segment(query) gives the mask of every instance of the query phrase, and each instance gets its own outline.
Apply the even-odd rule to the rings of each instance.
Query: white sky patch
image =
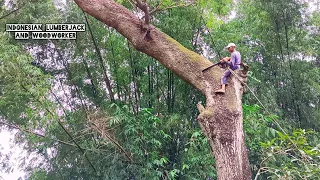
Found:
[[[234,10],[232,10],[229,15],[229,19],[233,19],[236,18],[236,11]]]
[[[302,0],[302,2],[308,3],[308,10],[309,12],[313,12],[319,10],[320,8],[320,1],[318,0]]]
[[[13,142],[14,136],[14,134],[18,131],[14,130],[10,131],[10,132],[6,130],[1,130],[0,141],[0,148],[1,152],[0,153],[0,157],[10,153],[11,151],[12,153],[12,155],[10,157],[9,162],[12,166],[12,171],[8,173],[2,172],[0,169],[0,180],[1,178],[4,180],[11,180],[24,179],[25,173],[18,167],[19,165],[19,160],[22,154],[26,154],[25,153],[22,147],[18,145]]]
[[[229,14],[229,18],[228,16],[229,20],[231,20],[235,18],[236,18],[236,14],[237,16],[236,11],[234,7],[237,6],[237,0],[233,0],[233,6],[234,6],[230,12]]]

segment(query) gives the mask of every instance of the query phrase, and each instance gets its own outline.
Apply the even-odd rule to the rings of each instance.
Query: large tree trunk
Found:
[[[157,29],[150,24],[150,33],[145,27],[144,22],[140,20],[131,12],[124,7],[116,3],[112,0],[74,0],[84,11],[106,24],[114,28],[131,42],[136,49],[154,58],[176,74],[185,81],[191,84],[206,96],[206,106],[204,107],[200,104],[197,105],[200,112],[198,120],[203,132],[207,137],[216,162],[217,175],[219,180],[239,180],[251,178],[251,172],[244,140],[242,116],[242,104],[241,100],[242,94],[242,86],[238,80],[232,76],[225,95],[215,95],[214,90],[220,87],[220,78],[223,71],[219,68],[214,68],[204,73],[201,71],[212,64],[209,60],[187,49],[170,37]]]

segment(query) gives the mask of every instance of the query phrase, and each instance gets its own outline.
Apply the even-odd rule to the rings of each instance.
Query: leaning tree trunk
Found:
[[[185,81],[193,86],[206,96],[206,106],[204,107],[198,103],[198,107],[200,114],[198,117],[198,121],[204,134],[206,135],[216,162],[217,176],[219,180],[238,180],[251,179],[251,172],[244,140],[242,116],[242,104],[241,100],[242,94],[242,87],[240,83],[236,78],[232,76],[225,95],[215,95],[214,90],[220,87],[220,78],[223,71],[219,68],[214,68],[202,74],[202,70],[212,64],[210,61],[194,52],[187,49],[170,37],[157,29],[153,26],[138,19],[134,14],[124,7],[116,3],[112,0],[74,0],[84,11],[106,24],[114,28],[131,42],[136,49],[154,58],[176,74]]]

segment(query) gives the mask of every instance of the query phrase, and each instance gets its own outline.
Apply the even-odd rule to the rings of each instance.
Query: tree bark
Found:
[[[147,30],[144,27],[144,21],[138,19],[134,14],[124,7],[111,0],[74,0],[82,10],[109,26],[113,27],[121,34],[128,39],[136,49],[156,59],[174,73],[188,83],[192,85],[202,93],[206,98],[206,106],[204,107],[200,104],[197,105],[200,112],[198,117],[198,121],[203,132],[206,136],[211,147],[212,152],[215,158],[218,180],[242,180],[251,179],[251,172],[244,140],[242,116],[242,102],[241,100],[243,88],[239,80],[232,75],[225,95],[215,95],[214,90],[220,87],[220,78],[223,72],[220,68],[216,67],[204,73],[201,71],[212,64],[210,61],[194,52],[187,49],[179,43],[150,24]],[[244,72],[238,71],[239,75]]]

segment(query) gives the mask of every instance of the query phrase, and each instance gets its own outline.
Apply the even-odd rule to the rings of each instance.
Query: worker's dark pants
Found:
[[[228,76],[229,78],[231,73],[228,69],[227,72],[226,70],[221,78],[221,84],[228,84],[227,80]]]

